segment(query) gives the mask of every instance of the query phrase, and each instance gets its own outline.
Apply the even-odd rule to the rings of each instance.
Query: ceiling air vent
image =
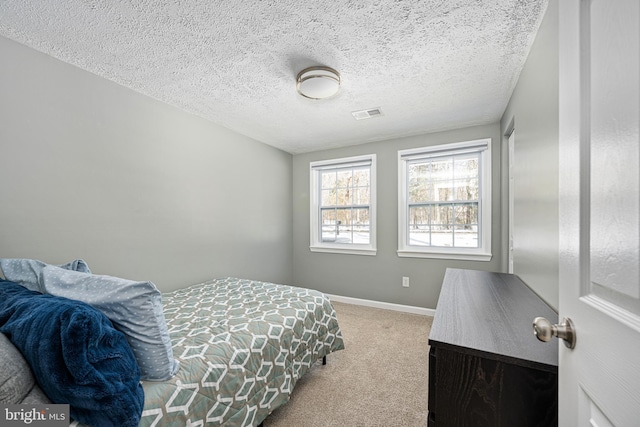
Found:
[[[374,108],[372,109],[357,111],[352,112],[353,117],[357,120],[367,119],[377,117],[383,115],[381,109],[379,108]]]

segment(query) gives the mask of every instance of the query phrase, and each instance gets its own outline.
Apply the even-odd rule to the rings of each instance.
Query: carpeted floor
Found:
[[[319,362],[297,383],[289,403],[275,411],[264,421],[264,427],[354,427],[365,426],[422,427],[427,425],[428,353],[428,337],[433,318],[429,317],[341,303],[334,304],[343,334],[346,349],[329,355],[325,367]]]

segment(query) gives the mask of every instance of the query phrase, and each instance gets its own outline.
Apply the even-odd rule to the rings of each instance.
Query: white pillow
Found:
[[[19,284],[30,290],[43,293],[40,288],[39,282],[39,278],[43,270],[48,264],[38,260],[30,259],[0,259],[0,266],[6,279]],[[91,273],[90,269],[85,261],[80,258],[58,267],[68,270],[73,270],[87,273]]]
[[[178,371],[179,363],[174,358],[162,306],[161,294],[152,282],[138,282],[105,275],[97,275],[69,270],[53,266],[45,266],[39,277],[41,292],[86,302],[104,313],[112,322],[114,327],[125,334],[140,367],[143,380],[162,381],[172,377]]]

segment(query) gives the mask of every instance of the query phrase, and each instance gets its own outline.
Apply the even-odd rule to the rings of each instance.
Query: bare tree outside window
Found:
[[[310,251],[365,255],[376,255],[376,230],[375,226],[376,216],[376,154],[359,156],[319,161],[310,163],[310,182],[311,186],[310,209]]]
[[[478,215],[479,193],[479,153],[467,153],[463,154],[409,161],[408,166],[408,202],[409,224],[409,244],[417,246],[462,247],[478,247],[479,220]]]
[[[369,214],[370,192],[370,169],[366,167],[353,167],[349,168],[325,171],[321,172],[321,201],[320,208],[321,214],[322,242],[328,242],[363,244],[370,244],[370,223]]]

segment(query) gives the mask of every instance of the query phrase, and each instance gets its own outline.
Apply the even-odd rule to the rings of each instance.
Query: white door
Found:
[[[560,245],[559,298],[560,318],[570,317],[575,325],[577,341],[573,351],[560,344],[559,365],[559,426],[640,426],[640,188],[640,2],[636,0],[560,0],[560,47]]]

